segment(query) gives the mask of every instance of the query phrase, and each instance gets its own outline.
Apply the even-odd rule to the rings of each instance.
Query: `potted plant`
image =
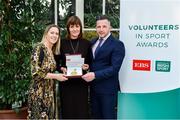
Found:
[[[5,118],[4,115],[7,114],[12,114],[7,117],[8,118],[18,118],[26,118],[27,115],[27,98],[29,85],[31,79],[30,66],[30,52],[31,46],[28,44],[17,41],[11,41],[11,44],[6,43],[1,41],[0,48],[0,97],[0,119]],[[22,112],[21,108],[25,109],[25,113]],[[23,117],[19,116],[23,114]],[[26,108],[24,108],[22,107],[26,107]],[[14,113],[10,113],[11,112],[12,112]]]
[[[2,1],[0,7],[0,119],[6,118],[3,115],[13,111],[16,114],[12,114],[7,117],[8,118],[14,118],[18,115],[18,118],[26,118],[27,114],[27,102],[28,89],[31,78],[30,67],[30,55],[32,47],[31,46],[31,40],[32,36],[30,31],[32,30],[27,27],[27,26],[31,26],[31,25],[30,21],[26,20],[26,16],[28,16],[28,14],[24,14],[20,15],[19,12],[23,10],[23,4],[22,7],[18,7],[19,3],[11,3],[11,1]],[[22,113],[21,109],[25,106],[24,110],[25,108],[25,113],[24,117],[19,117]]]
[[[18,117],[21,118],[26,118],[27,114],[27,108],[28,90],[30,83],[31,79],[30,66],[30,57],[32,49],[32,43],[39,41],[41,39],[45,24],[50,22],[49,15],[49,9],[50,5],[48,1],[44,0],[43,1],[29,0],[25,1],[21,0],[2,0],[0,6],[0,113],[7,113],[3,110],[12,110],[20,114],[16,114],[13,118],[20,115],[22,113],[21,110],[22,107],[26,106],[26,113],[25,117]],[[0,114],[0,118],[1,120],[3,115]],[[11,115],[7,118],[12,118]]]

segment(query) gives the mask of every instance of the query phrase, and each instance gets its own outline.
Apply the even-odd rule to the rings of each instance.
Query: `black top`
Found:
[[[65,54],[81,54],[83,59],[84,57],[85,59],[85,63],[88,64],[90,63],[90,56],[91,46],[90,41],[83,39],[80,40],[76,39],[70,40],[65,39],[61,40],[61,55],[55,55],[55,58],[58,70],[59,72],[59,67],[61,66],[66,67],[66,63]]]
[[[84,119],[89,118],[89,114],[88,109],[89,111],[88,104],[88,83],[84,80],[81,78],[69,78],[68,81],[62,82],[60,82],[60,94],[61,104],[62,118],[69,118],[67,119],[75,118]],[[61,55],[59,56],[55,56],[55,58],[57,63],[57,67],[59,70],[60,66],[66,66],[66,63],[65,54],[81,54],[84,59],[85,57],[85,63],[88,64],[89,64],[90,60],[90,56],[91,46],[90,41],[83,39],[77,39],[71,40],[63,39],[61,42]]]

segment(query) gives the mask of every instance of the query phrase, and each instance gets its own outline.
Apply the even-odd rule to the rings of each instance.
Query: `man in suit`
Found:
[[[123,61],[125,54],[125,49],[124,45],[120,40],[116,40],[112,35],[110,31],[111,29],[111,25],[109,19],[105,16],[104,15],[98,17],[96,23],[96,31],[98,35],[98,38],[96,38],[91,41],[92,43],[92,62],[90,65],[90,70],[92,71],[82,76],[83,79],[88,82],[91,82],[90,89],[91,110],[92,116],[95,119],[99,119],[97,118],[104,119],[115,119],[116,117],[116,112],[115,108],[117,104],[117,96],[119,88],[119,71]]]

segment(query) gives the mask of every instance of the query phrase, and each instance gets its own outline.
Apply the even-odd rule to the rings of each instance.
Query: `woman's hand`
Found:
[[[87,64],[83,64],[82,67],[83,70],[88,70],[89,69],[89,65]]]
[[[44,78],[47,79],[54,79],[60,81],[65,81],[69,79],[64,75],[66,74],[58,73],[47,73],[46,77]]]
[[[60,69],[65,75],[67,72],[67,68],[63,67],[61,67]]]
[[[65,81],[69,79],[63,74],[59,73],[60,74],[56,74],[56,79],[59,81]]]

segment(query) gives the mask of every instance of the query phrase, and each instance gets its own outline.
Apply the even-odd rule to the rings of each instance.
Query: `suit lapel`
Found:
[[[98,56],[96,58],[100,55],[102,55],[100,53],[104,50],[102,49],[108,48],[110,44],[111,40],[111,36],[112,38],[111,34],[105,41],[100,48],[96,56]]]
[[[96,39],[91,40],[91,45],[93,46],[96,42],[98,39],[99,38],[94,38]]]

